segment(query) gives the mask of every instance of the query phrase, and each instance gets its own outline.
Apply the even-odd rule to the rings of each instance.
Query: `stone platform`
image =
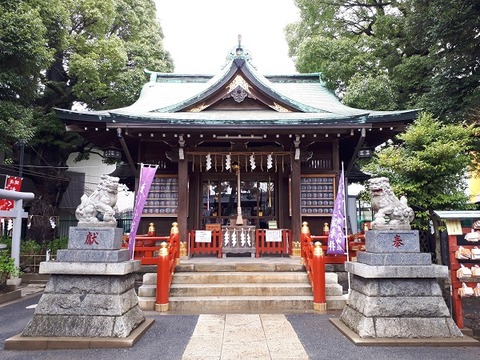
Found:
[[[146,319],[143,323],[130,333],[127,337],[121,338],[89,337],[46,336],[26,337],[19,334],[5,340],[4,345],[4,350],[49,350],[72,349],[90,349],[113,348],[131,348],[144,334],[154,323],[154,319]]]
[[[424,340],[447,339],[462,339],[464,335],[451,318],[436,278],[448,277],[448,270],[446,266],[431,265],[430,254],[420,254],[418,232],[410,230],[386,231],[371,230],[366,233],[366,253],[358,253],[357,262],[346,263],[346,270],[352,275],[350,296],[339,320],[335,325],[343,328],[342,332],[346,334],[350,333],[361,339],[389,339],[393,340],[404,339],[420,339]]]
[[[134,331],[150,326],[138,304],[138,299],[134,289],[135,277],[133,273],[141,268],[140,261],[129,261],[128,251],[121,249],[122,239],[122,229],[110,227],[71,228],[68,249],[60,251],[57,261],[41,262],[39,274],[49,274],[50,278],[35,310],[33,319],[28,323],[23,332],[10,342],[11,350],[16,344],[23,347],[47,346],[44,344],[57,341],[56,345],[47,345],[53,348],[60,348],[61,344],[73,344],[84,343],[80,346],[92,346],[97,343],[90,339],[103,339],[102,344],[109,343],[122,347],[126,344],[133,344],[134,341],[119,342],[114,339],[129,339],[134,332],[139,337],[143,332]],[[24,344],[30,341],[30,345]]]
[[[363,338],[361,337],[347,326],[338,318],[330,318],[329,321],[346,337],[357,346],[371,346],[390,347],[394,346],[405,347],[423,347],[427,346],[442,347],[454,347],[479,346],[479,341],[475,339],[465,335],[463,337],[441,338]]]

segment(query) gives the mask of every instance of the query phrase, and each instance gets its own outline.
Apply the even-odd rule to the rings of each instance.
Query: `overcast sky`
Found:
[[[294,65],[288,56],[288,48],[285,40],[284,29],[287,24],[297,21],[299,16],[293,0],[244,0],[240,1],[222,0],[154,0],[157,7],[157,16],[160,21],[164,34],[164,47],[171,55],[174,61],[176,73],[216,74],[224,63],[228,51],[237,45],[238,34],[242,34],[242,45],[249,50],[252,57],[252,62],[261,74],[290,74],[296,72]]]

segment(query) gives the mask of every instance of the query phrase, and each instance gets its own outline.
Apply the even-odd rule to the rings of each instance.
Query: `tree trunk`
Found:
[[[35,188],[35,198],[28,203],[29,221],[30,226],[27,229],[26,238],[35,240],[40,244],[46,241],[49,241],[57,237],[57,227],[59,224],[59,209],[62,198],[70,182],[70,178],[65,173],[67,168],[47,168],[40,174],[38,168],[35,174],[27,176],[33,181]],[[53,228],[52,224],[56,225]]]
[[[440,226],[440,222],[439,222],[437,217],[430,208],[429,212],[429,216],[433,226],[435,241],[435,254],[436,262],[437,264],[442,265],[442,249],[441,244],[440,229],[439,231]]]

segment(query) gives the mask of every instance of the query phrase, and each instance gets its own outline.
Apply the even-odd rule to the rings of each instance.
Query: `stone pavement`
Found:
[[[309,357],[285,315],[280,314],[211,314],[209,315],[200,315],[193,333],[186,348],[182,360],[206,359],[204,360],[233,359],[308,359]]]
[[[309,313],[287,314],[250,314],[184,315],[164,313],[146,312],[147,318],[156,320],[153,325],[132,348],[110,349],[54,350],[24,351],[0,350],[0,360],[63,360],[68,359],[87,360],[128,360],[132,359],[151,360],[163,359],[170,360],[192,359],[221,360],[234,359],[239,360],[248,359],[267,360],[310,359],[314,360],[327,359],[355,360],[359,359],[404,360],[422,359],[443,360],[471,360],[480,358],[480,346],[473,347],[425,346],[356,346],[338,331],[330,322],[330,318],[339,318],[340,311],[325,314]],[[26,296],[18,301],[0,306],[0,349],[3,349],[5,339],[9,338],[21,332],[33,315],[34,308],[40,297],[38,294]]]

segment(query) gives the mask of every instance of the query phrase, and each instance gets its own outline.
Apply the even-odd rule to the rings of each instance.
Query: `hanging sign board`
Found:
[[[278,229],[277,222],[276,220],[271,220],[269,221],[268,222],[268,228],[271,229]]]
[[[266,242],[281,242],[282,240],[282,231],[280,230],[265,230],[266,234],[264,235],[266,235],[265,240],[266,238]]]
[[[205,227],[206,230],[215,231],[221,231],[221,224],[219,223],[213,223],[209,224],[206,224]]]
[[[208,243],[212,242],[211,241],[212,232],[209,230],[196,230],[195,233],[195,242]]]
[[[445,219],[445,223],[447,228],[447,231],[449,235],[463,235],[461,223],[459,219]]]
[[[22,182],[22,178],[18,177],[11,176],[7,176],[6,178],[5,185],[5,190],[11,190],[19,192],[21,188]],[[0,199],[0,210],[3,210],[8,211],[14,208],[14,201],[9,199]]]

